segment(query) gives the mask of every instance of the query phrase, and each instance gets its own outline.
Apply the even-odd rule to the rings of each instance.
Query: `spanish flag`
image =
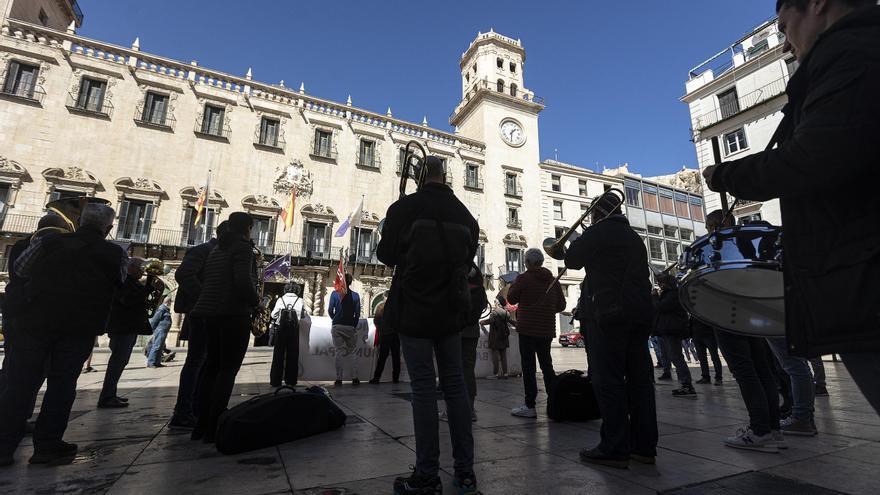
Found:
[[[280,214],[283,224],[283,230],[286,231],[292,227],[293,223],[295,200],[295,188],[292,188],[290,198],[288,203],[286,207],[281,210]]]
[[[211,172],[209,169],[205,187],[202,190],[199,196],[195,205],[196,212],[196,216],[193,225],[196,226],[198,225],[202,218],[208,202],[208,197],[210,186],[211,176]]]

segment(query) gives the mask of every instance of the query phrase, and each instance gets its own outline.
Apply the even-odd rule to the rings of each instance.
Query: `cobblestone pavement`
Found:
[[[841,363],[827,364],[830,397],[816,399],[816,420],[820,435],[813,438],[788,438],[789,449],[775,455],[724,448],[721,439],[745,423],[746,413],[735,382],[729,377],[723,386],[700,385],[698,401],[675,400],[669,395],[673,387],[668,381],[656,386],[661,439],[657,466],[633,465],[627,471],[582,465],[577,458],[579,449],[597,444],[599,423],[555,423],[543,416],[546,399],[541,392],[537,421],[512,417],[508,411],[522,402],[522,380],[478,380],[478,421],[475,425],[476,472],[483,494],[538,494],[761,493],[822,494],[827,493],[880,494],[880,421],[859,393]],[[95,410],[108,353],[96,352],[94,362],[98,372],[82,375],[66,440],[80,444],[80,453],[71,465],[51,467],[27,465],[32,449],[30,438],[26,438],[17,453],[17,464],[0,470],[0,493],[223,494],[390,494],[393,477],[406,473],[415,460],[413,430],[407,383],[351,386],[331,389],[334,397],[349,415],[348,425],[339,430],[272,448],[234,456],[222,456],[209,446],[188,440],[188,435],[168,429],[183,353],[165,369],[146,369],[137,349],[120,384],[120,394],[130,399],[131,408],[120,410]],[[251,349],[239,375],[232,403],[268,391],[269,353]],[[556,348],[552,351],[557,371],[585,367],[583,350]],[[447,493],[451,493],[451,457],[446,425],[441,423],[441,462]]]

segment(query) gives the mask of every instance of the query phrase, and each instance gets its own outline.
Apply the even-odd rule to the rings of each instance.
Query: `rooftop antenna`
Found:
[[[558,161],[558,149],[554,148],[554,160],[557,161]]]

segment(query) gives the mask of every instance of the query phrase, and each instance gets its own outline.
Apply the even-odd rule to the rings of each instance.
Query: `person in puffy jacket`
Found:
[[[509,303],[518,305],[517,314],[517,327],[525,393],[525,405],[512,409],[511,414],[518,417],[537,418],[535,406],[538,391],[537,384],[535,358],[538,357],[546,389],[555,378],[550,349],[551,344],[556,335],[556,315],[565,309],[566,303],[560,284],[554,281],[554,276],[548,269],[543,267],[544,256],[540,250],[532,248],[526,251],[525,258],[526,272],[518,276],[508,292],[507,298]]]
[[[660,288],[660,295],[656,305],[654,328],[654,334],[661,336],[665,344],[664,351],[668,353],[668,360],[674,365],[681,388],[672,391],[673,397],[688,398],[696,398],[696,392],[692,384],[692,377],[683,354],[682,340],[688,337],[689,331],[689,323],[687,314],[680,302],[675,279],[670,276],[657,277]]]

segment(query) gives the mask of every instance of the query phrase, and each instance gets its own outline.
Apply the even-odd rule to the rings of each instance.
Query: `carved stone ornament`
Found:
[[[202,186],[198,187],[190,186],[180,190],[180,195],[186,204],[193,205],[197,202],[203,188]],[[221,193],[221,192],[216,189],[211,189],[208,199],[208,207],[215,208],[227,207],[229,205]]]
[[[316,204],[308,204],[303,207],[301,211],[304,218],[311,218],[322,221],[333,223],[338,221],[334,211],[331,207],[318,203]]]
[[[275,173],[275,179],[273,183],[273,188],[276,193],[286,196],[290,194],[291,190],[295,189],[297,197],[302,198],[310,197],[313,191],[313,175],[297,160],[292,160],[288,165],[277,167]]]
[[[509,233],[504,237],[503,241],[505,245],[527,247],[528,243],[526,237],[523,235],[513,233]]]
[[[478,237],[479,243],[485,244],[488,243],[488,239],[487,235],[484,230],[480,229],[479,234],[479,239]]]
[[[84,185],[98,186],[99,182],[93,174],[80,167],[74,166],[63,168],[51,168],[44,171],[43,175],[46,180],[50,182],[67,182],[76,183]]]
[[[0,173],[7,176],[19,176],[23,177],[27,175],[26,171],[18,161],[11,160],[4,156],[0,156]]]
[[[246,210],[253,212],[265,212],[276,213],[281,210],[280,204],[272,198],[265,195],[259,194],[245,197],[242,201],[242,207]]]
[[[374,226],[378,225],[379,221],[381,220],[379,216],[374,213],[365,210],[362,212],[361,225],[370,225]]]

